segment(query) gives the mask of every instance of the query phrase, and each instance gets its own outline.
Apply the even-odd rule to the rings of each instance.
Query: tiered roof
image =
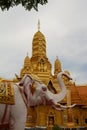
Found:
[[[75,86],[75,83],[72,87],[71,85],[71,97],[72,103],[76,103],[77,105],[86,106],[87,106],[87,86],[85,85],[79,86]]]

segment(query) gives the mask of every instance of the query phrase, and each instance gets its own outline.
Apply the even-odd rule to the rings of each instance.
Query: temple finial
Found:
[[[58,59],[58,56],[55,57]]]
[[[28,57],[28,53],[27,51],[27,55]]]
[[[40,31],[40,20],[38,18],[38,31]]]

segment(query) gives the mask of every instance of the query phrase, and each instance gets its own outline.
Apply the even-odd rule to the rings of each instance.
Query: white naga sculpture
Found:
[[[45,85],[41,82],[38,80],[37,80],[31,76],[26,74],[20,82],[20,83],[15,84],[11,85],[10,83],[4,82],[2,81],[0,84],[0,130],[4,130],[2,129],[5,128],[9,130],[24,130],[26,119],[27,108],[31,106],[44,105],[49,105],[57,109],[59,109],[72,107],[75,105],[69,106],[64,106],[58,103],[59,102],[65,97],[66,93],[66,88],[62,80],[62,75],[64,75],[71,79],[71,77],[65,73],[63,72],[62,72],[58,74],[57,78],[60,85],[61,91],[59,94],[54,94],[49,91],[46,85]],[[14,92],[14,99],[15,103],[14,104],[12,100],[13,100],[13,90]],[[6,102],[5,103],[5,104],[2,103]],[[7,99],[6,97],[7,94]],[[11,104],[13,103],[13,105]]]

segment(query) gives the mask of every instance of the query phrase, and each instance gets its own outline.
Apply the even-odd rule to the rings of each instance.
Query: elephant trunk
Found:
[[[57,77],[60,88],[60,93],[58,94],[54,94],[49,91],[48,91],[50,98],[52,98],[54,100],[54,104],[58,104],[56,103],[59,102],[64,99],[64,98],[66,95],[66,87],[63,81],[62,76],[63,75],[64,75],[70,79],[72,78],[67,74],[64,72],[60,72]]]

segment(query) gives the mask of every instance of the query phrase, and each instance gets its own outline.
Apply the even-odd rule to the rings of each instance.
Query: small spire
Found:
[[[56,59],[58,59],[58,56],[56,56]]]
[[[40,20],[38,18],[38,31],[40,31]]]
[[[28,57],[28,53],[27,51],[27,55]]]

